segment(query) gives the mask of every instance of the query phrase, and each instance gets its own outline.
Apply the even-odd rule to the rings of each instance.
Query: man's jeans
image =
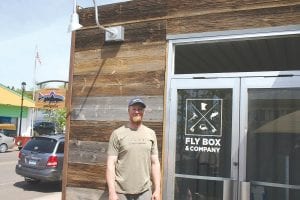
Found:
[[[118,193],[119,200],[151,200],[152,194],[151,190],[148,190],[144,192],[139,194],[122,194]]]

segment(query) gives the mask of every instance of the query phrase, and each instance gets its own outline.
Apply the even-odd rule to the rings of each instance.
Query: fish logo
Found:
[[[52,103],[56,103],[64,101],[65,97],[61,95],[56,94],[54,91],[49,92],[51,93],[45,94],[39,93],[38,96],[38,101],[47,102],[49,102],[49,104]]]

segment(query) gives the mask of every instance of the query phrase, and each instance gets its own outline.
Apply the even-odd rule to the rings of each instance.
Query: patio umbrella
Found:
[[[300,134],[300,110],[297,110],[297,111],[284,115],[276,119],[265,124],[254,131],[256,133],[293,133]]]

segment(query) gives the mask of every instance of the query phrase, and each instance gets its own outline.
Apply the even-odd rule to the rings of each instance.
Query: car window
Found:
[[[27,143],[23,149],[25,150],[37,152],[42,153],[52,153],[54,149],[57,142],[55,139],[45,138],[33,138]]]
[[[64,142],[60,142],[60,143],[57,149],[57,153],[64,153]]]

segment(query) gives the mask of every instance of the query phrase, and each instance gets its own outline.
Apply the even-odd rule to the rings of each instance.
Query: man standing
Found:
[[[141,98],[135,97],[129,101],[128,107],[129,119],[129,123],[113,131],[109,142],[107,164],[106,178],[109,192],[109,200],[160,200],[160,164],[158,156],[157,141],[155,133],[153,130],[143,125],[142,122],[144,111],[146,106],[144,102]],[[153,186],[152,188],[151,176],[152,175]]]

